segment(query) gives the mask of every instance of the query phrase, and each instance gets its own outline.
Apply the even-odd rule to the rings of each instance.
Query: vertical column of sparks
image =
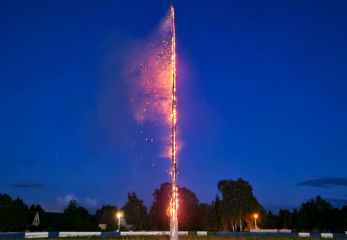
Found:
[[[171,6],[172,28],[172,45],[171,64],[171,68],[172,90],[172,115],[171,113],[172,121],[172,151],[171,172],[172,188],[171,211],[171,217],[170,236],[171,240],[178,240],[178,221],[177,217],[178,201],[177,199],[178,195],[178,189],[176,185],[177,175],[176,168],[177,164],[177,160],[176,131],[176,125],[177,121],[176,114],[176,65],[175,42],[175,24],[174,9],[172,5]]]

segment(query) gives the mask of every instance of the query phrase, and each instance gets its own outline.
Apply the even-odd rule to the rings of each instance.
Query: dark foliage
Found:
[[[70,200],[68,206],[64,211],[65,224],[64,226],[65,230],[70,231],[72,230],[77,231],[86,231],[91,230],[91,217],[86,209],[78,204],[76,200]]]
[[[231,180],[218,181],[218,190],[222,197],[217,194],[214,200],[210,203],[200,203],[195,194],[187,188],[179,188],[178,193],[179,206],[178,211],[179,231],[247,231],[255,227],[254,214],[258,213],[257,226],[262,229],[291,229],[295,231],[326,232],[343,232],[347,230],[347,206],[337,209],[319,196],[302,204],[299,210],[292,211],[281,209],[277,216],[270,211],[267,213],[254,196],[252,186],[241,178],[235,181]],[[3,232],[28,230],[33,231],[100,231],[98,226],[105,212],[111,212],[113,217],[119,209],[115,206],[103,205],[101,209],[97,210],[95,215],[91,217],[87,210],[78,204],[76,200],[71,200],[63,213],[46,213],[40,205],[33,205],[29,207],[19,198],[13,200],[8,194],[0,194],[0,231]],[[170,217],[169,210],[171,191],[171,184],[167,182],[162,184],[159,189],[155,189],[153,195],[154,199],[148,215],[144,202],[137,197],[135,193],[128,193],[128,201],[122,208],[126,222],[138,230],[169,230]],[[39,212],[40,226],[29,226],[28,216],[36,212]],[[107,230],[112,231],[117,230],[118,226],[113,218],[112,224],[107,224]],[[126,230],[123,226],[120,230]]]
[[[12,198],[6,194],[0,194],[0,231],[4,232],[15,231],[22,231],[26,229],[26,227],[28,219],[28,207],[23,201],[23,200],[18,197],[14,200],[12,200]]]
[[[239,229],[240,231],[247,230],[254,227],[252,217],[254,213],[258,213],[262,208],[253,194],[253,189],[249,183],[240,178],[235,181],[231,180],[223,180],[219,181],[217,187],[223,198],[220,202],[219,207],[219,213],[224,231],[236,231]]]
[[[160,189],[156,189],[153,195],[154,199],[150,209],[150,229],[157,230],[169,230],[170,218],[170,208],[169,210],[171,191],[171,184],[168,182],[161,184]],[[196,196],[193,192],[186,188],[182,188],[178,187],[178,214],[179,230],[189,231],[193,231],[198,229],[199,205],[199,201]]]
[[[133,225],[136,229],[141,231],[142,230],[148,229],[149,222],[148,219],[149,219],[146,206],[144,205],[143,200],[138,199],[138,198],[134,192],[132,192],[132,194],[128,193],[128,201],[122,209],[124,212],[124,217],[127,223],[128,224]]]
[[[302,204],[299,210],[295,209],[292,214],[290,211],[281,209],[278,216],[272,214],[270,210],[264,220],[265,223],[264,228],[277,229],[293,229],[297,231],[325,232],[336,232],[334,233],[344,232],[347,228],[347,206],[344,206],[341,210],[333,207],[330,203],[324,200],[318,195],[315,200],[312,199]]]
[[[104,205],[103,204],[102,208],[97,210],[95,215],[92,219],[92,225],[93,229],[98,229],[98,226],[103,215],[105,211],[110,210],[112,210],[116,212],[118,210],[116,206]],[[116,229],[112,229],[112,231],[117,229],[115,228]]]

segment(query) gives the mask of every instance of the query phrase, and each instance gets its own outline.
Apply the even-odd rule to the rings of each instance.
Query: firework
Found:
[[[150,44],[146,43],[146,47],[141,47],[131,55],[129,66],[126,71],[127,81],[131,95],[131,100],[133,111],[135,115],[137,126],[141,128],[139,132],[143,141],[153,143],[156,147],[160,147],[161,152],[158,156],[165,158],[171,158],[172,153],[171,148],[172,142],[171,138],[172,112],[172,79],[171,75],[172,57],[172,22],[171,13],[169,13],[158,29],[150,36]]]
[[[171,29],[172,35],[172,39],[171,43],[172,47],[171,56],[171,67],[170,65],[171,70],[172,92],[172,111],[171,115],[172,121],[172,149],[171,172],[172,190],[171,205],[171,213],[170,236],[170,240],[178,240],[178,221],[177,217],[178,203],[178,189],[176,185],[177,175],[176,169],[177,165],[177,157],[176,134],[177,115],[176,106],[176,62],[175,43],[176,45],[175,38],[175,24],[174,9],[172,4],[171,6],[171,11],[172,31]]]
[[[126,73],[132,87],[132,96],[131,101],[134,109],[137,125],[141,127],[140,133],[143,140],[156,144],[161,141],[167,153],[161,154],[162,157],[171,157],[171,170],[170,172],[172,184],[172,192],[170,206],[171,221],[170,226],[170,236],[171,240],[178,240],[178,220],[177,216],[178,204],[178,189],[176,184],[177,176],[176,168],[177,166],[177,147],[176,126],[177,122],[176,97],[176,56],[175,49],[176,45],[175,36],[175,24],[174,9],[171,4],[171,9],[160,28],[151,39],[151,43],[147,45],[146,49],[137,52],[136,60]],[[152,124],[155,123],[158,128],[162,127],[162,131],[160,135],[152,136],[148,136],[148,131],[144,131],[142,127],[146,121]],[[169,131],[171,127],[171,135]]]

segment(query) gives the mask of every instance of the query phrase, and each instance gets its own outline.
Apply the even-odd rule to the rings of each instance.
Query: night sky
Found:
[[[346,0],[326,1],[247,1],[178,1],[174,2],[176,16],[178,123],[178,137],[181,148],[178,155],[178,184],[195,192],[201,203],[211,202],[216,197],[218,180],[243,178],[253,186],[255,196],[266,209],[276,211],[280,208],[292,209],[319,194],[338,208],[347,204],[347,24],[347,4]],[[156,144],[144,140],[131,107],[124,70],[138,47],[147,43],[170,7],[171,1],[162,0],[152,1],[115,0],[105,1],[29,1],[1,0],[0,6],[0,192],[24,199],[27,204],[41,204],[46,211],[62,211],[67,205],[67,201],[74,198],[92,213],[103,204],[122,206],[127,202],[127,193],[133,191],[150,206],[154,189],[171,178],[166,171],[170,165],[169,159],[158,157],[162,149]],[[156,139],[159,133],[148,122],[142,128]]]

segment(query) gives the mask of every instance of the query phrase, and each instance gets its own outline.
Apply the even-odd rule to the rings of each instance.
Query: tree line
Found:
[[[280,210],[278,215],[266,211],[253,194],[253,188],[248,182],[240,178],[236,180],[222,180],[218,182],[217,187],[218,193],[211,203],[200,203],[194,192],[184,187],[178,187],[178,197],[179,201],[178,212],[179,231],[248,231],[255,228],[254,214],[258,214],[257,227],[263,229],[291,229],[295,231],[328,232],[343,232],[347,230],[347,205],[339,209],[334,207],[319,196],[302,204],[299,209],[292,212],[288,210]],[[162,184],[159,189],[155,189],[153,196],[153,202],[148,210],[143,201],[133,192],[128,194],[128,201],[124,206],[118,209],[116,206],[104,205],[92,215],[75,200],[71,200],[62,214],[46,213],[40,205],[28,206],[21,198],[12,199],[8,194],[0,194],[0,232],[31,230],[36,231],[100,231],[99,223],[105,211],[110,210],[123,210],[126,222],[140,231],[145,230],[151,230],[168,231],[170,227],[170,213],[169,209],[171,184],[167,182]],[[28,225],[29,212],[39,212],[41,224],[36,227]],[[113,231],[118,229],[117,221],[112,224],[108,224],[106,231]]]
[[[299,210],[295,209],[291,212],[288,210],[280,210],[278,215],[273,214],[269,211],[265,219],[265,225],[269,228],[279,228],[296,229],[299,231],[322,232],[327,232],[338,233],[347,231],[347,205],[343,206],[341,209],[335,208],[328,202],[323,199],[319,195],[314,199],[312,199],[304,203],[300,206]]]

